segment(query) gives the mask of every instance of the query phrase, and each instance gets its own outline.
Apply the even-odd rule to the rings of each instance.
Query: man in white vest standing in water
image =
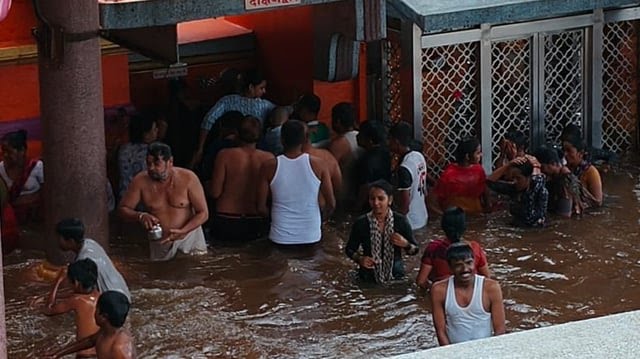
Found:
[[[473,252],[469,244],[464,242],[452,243],[447,250],[447,260],[451,271],[453,275],[432,285],[431,293],[433,308],[433,320],[440,346],[489,337],[505,333],[505,316],[502,293],[499,282],[476,274],[474,268],[474,257]]]
[[[302,148],[306,140],[306,126],[301,121],[291,120],[284,123],[281,130],[281,139],[284,151],[282,155],[264,162],[261,167],[257,191],[258,214],[265,216],[269,216],[268,198],[271,193],[271,223],[269,235],[270,240],[277,244],[288,245],[310,244],[317,243],[322,237],[321,229],[322,215],[328,216],[335,208],[335,200],[329,170],[325,164],[318,158],[303,152]],[[325,199],[323,209],[319,203],[319,195],[320,191]]]

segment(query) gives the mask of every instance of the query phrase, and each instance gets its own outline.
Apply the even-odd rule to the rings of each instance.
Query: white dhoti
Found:
[[[164,261],[169,260],[175,257],[178,251],[180,251],[185,254],[194,255],[201,255],[207,253],[207,248],[203,231],[201,225],[199,227],[190,232],[182,239],[165,243],[159,243],[162,241],[150,241],[150,259],[153,261]]]

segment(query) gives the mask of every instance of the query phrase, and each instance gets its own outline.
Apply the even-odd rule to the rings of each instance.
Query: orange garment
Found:
[[[455,163],[451,163],[444,170],[434,189],[434,193],[442,210],[455,206],[462,208],[466,213],[480,213],[483,209],[481,199],[486,189],[486,176],[484,170],[479,164],[475,164],[465,167],[459,165]]]

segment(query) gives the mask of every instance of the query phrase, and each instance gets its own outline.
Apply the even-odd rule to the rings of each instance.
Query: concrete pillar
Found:
[[[58,61],[52,61],[47,55],[42,41],[39,45],[39,71],[41,106],[41,118],[44,136],[43,151],[45,182],[44,204],[45,208],[45,228],[44,245],[48,260],[55,264],[62,264],[66,258],[58,249],[54,226],[61,218],[78,217],[85,223],[87,236],[96,240],[106,247],[108,243],[108,218],[106,200],[106,150],[105,146],[102,95],[101,57],[99,40],[97,33],[99,26],[98,2],[83,0],[59,0],[55,1],[39,1],[41,21],[63,28],[64,38],[64,51],[56,51],[55,45],[51,48]],[[39,34],[43,37],[43,27],[41,23]]]
[[[1,241],[1,233],[0,236],[0,358],[7,358],[7,339],[6,335],[5,312],[5,301],[3,279],[3,269]]]

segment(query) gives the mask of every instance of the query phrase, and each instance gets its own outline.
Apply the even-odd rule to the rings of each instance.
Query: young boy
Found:
[[[78,352],[85,349],[95,346],[97,357],[99,359],[128,359],[135,358],[133,339],[130,334],[123,326],[127,317],[130,305],[126,296],[120,292],[116,291],[106,291],[100,295],[95,313],[95,320],[100,329],[97,332],[90,336],[70,344],[60,349],[44,354],[49,358],[59,358],[65,355]]]
[[[90,336],[98,331],[99,329],[94,318],[96,303],[100,294],[97,288],[97,265],[90,259],[85,259],[74,262],[68,266],[67,275],[73,287],[73,294],[61,300],[56,301],[57,291],[53,291],[46,304],[41,310],[45,315],[57,315],[73,311],[75,312],[76,334],[76,339],[80,340]],[[96,353],[94,348],[89,349],[78,352],[76,358],[89,358],[95,357]]]

